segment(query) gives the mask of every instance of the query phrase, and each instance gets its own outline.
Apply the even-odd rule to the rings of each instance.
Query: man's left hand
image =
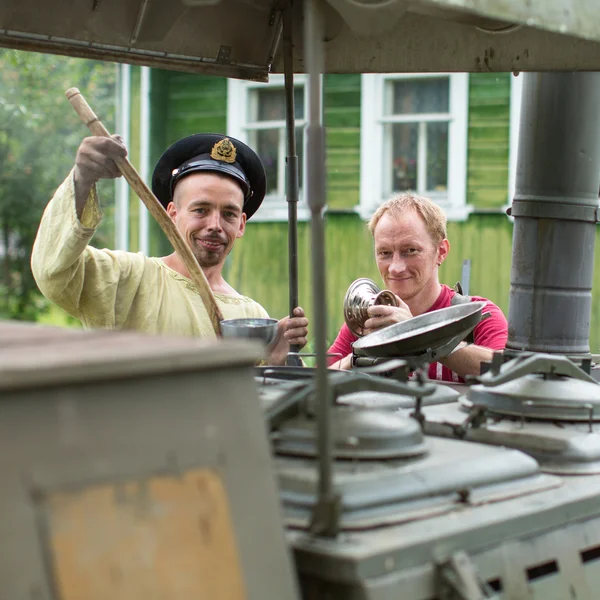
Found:
[[[270,365],[284,365],[291,345],[295,345],[302,349],[307,343],[308,329],[308,320],[305,316],[304,310],[298,306],[293,312],[293,317],[286,316],[278,322],[278,331],[276,339],[272,342],[268,348],[268,361]]]
[[[408,305],[397,296],[396,297],[400,306],[396,307],[385,305],[376,305],[370,306],[367,310],[369,317],[365,322],[364,327],[367,333],[386,327],[393,324],[407,320],[413,317]]]

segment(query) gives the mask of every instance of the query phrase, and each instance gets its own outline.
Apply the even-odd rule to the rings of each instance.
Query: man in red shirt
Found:
[[[382,306],[373,306],[368,309],[369,317],[365,324],[366,328],[373,331],[427,312],[450,306],[456,291],[439,282],[439,267],[447,257],[450,247],[446,231],[446,218],[442,210],[429,199],[409,193],[404,193],[381,205],[373,215],[368,226],[374,238],[376,262],[386,288],[392,291],[400,300],[400,307]],[[461,382],[466,375],[479,375],[481,362],[491,360],[493,351],[504,349],[508,335],[507,321],[501,310],[493,303],[485,298],[472,296],[472,301],[486,301],[483,311],[491,313],[490,317],[480,322],[474,330],[474,344],[462,344],[447,357],[429,365],[429,379]],[[351,369],[352,343],[357,339],[345,323],[328,352],[345,355],[343,359],[333,364],[332,368]]]

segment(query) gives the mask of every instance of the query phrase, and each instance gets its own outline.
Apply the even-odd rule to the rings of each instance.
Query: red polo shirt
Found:
[[[489,348],[493,350],[501,350],[505,348],[508,336],[508,323],[500,308],[486,298],[475,296],[471,296],[472,301],[484,301],[485,305],[482,312],[489,312],[491,316],[481,321],[474,329],[474,344]],[[345,322],[336,339],[329,349],[328,353],[337,353],[345,357],[352,352],[352,343],[358,339],[349,329]],[[464,381],[459,375],[440,363],[434,362],[429,365],[429,379],[460,383]],[[446,285],[442,284],[442,289],[437,299],[431,307],[425,312],[429,312],[451,306],[451,300],[456,292]],[[329,358],[329,364],[336,362],[340,358]]]

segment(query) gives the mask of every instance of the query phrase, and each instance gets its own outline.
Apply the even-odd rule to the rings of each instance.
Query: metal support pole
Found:
[[[286,116],[287,155],[286,160],[286,197],[288,209],[288,262],[289,284],[289,305],[290,317],[299,303],[298,292],[298,236],[297,209],[299,193],[298,168],[298,158],[296,149],[294,86],[293,63],[293,38],[292,3],[283,12],[283,47],[284,69]],[[301,362],[298,356],[288,355],[287,364],[291,366],[300,366]],[[290,347],[291,352],[299,352],[301,348],[295,345]]]
[[[143,66],[140,70],[141,74],[140,97],[140,136],[139,140],[140,148],[140,176],[144,182],[150,181],[150,164],[149,160],[150,140],[150,89],[151,81],[150,68]],[[140,199],[139,206],[139,238],[138,251],[142,252],[145,256],[150,256],[150,241],[149,237],[150,219],[150,214],[143,202]]]
[[[124,176],[116,180],[116,209],[115,230],[116,236],[116,249],[127,251],[129,250],[129,220],[130,188]],[[131,95],[131,68],[129,64],[121,64],[119,70],[120,102],[119,101],[120,112],[118,119],[118,131],[122,138],[125,146],[129,148],[130,141]]]
[[[328,376],[326,350],[326,315],[327,311],[325,269],[326,260],[323,212],[325,207],[326,188],[325,173],[325,137],[321,119],[322,80],[323,66],[323,24],[318,0],[305,0],[305,27],[304,32],[306,69],[309,75],[309,115],[307,135],[308,204],[311,212],[311,234],[313,293],[313,317],[316,355],[317,359],[316,387],[318,406],[317,414],[318,420],[319,477],[318,496],[312,516],[311,529],[312,534],[332,537],[338,532],[340,498],[333,490],[333,448],[331,432],[331,415],[332,397]]]
[[[524,73],[523,91],[515,197],[509,213],[515,218],[509,308],[509,327],[508,350],[555,353],[584,358],[590,354],[589,337],[595,237],[598,214],[598,190],[600,175],[600,73],[588,72]]]
[[[465,295],[469,295],[470,291],[470,286],[471,264],[471,259],[465,259],[462,264],[461,277],[461,281],[462,293]]]

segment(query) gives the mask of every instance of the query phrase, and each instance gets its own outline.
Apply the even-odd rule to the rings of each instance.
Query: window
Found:
[[[285,115],[284,79],[282,75],[271,75],[269,83],[259,83],[229,79],[228,84],[228,134],[243,141],[256,150],[264,164],[267,178],[267,194],[260,210],[253,217],[253,221],[266,220],[287,220],[288,212],[286,200],[286,167],[287,145]],[[298,157],[299,181],[300,188],[298,208],[298,219],[308,219],[309,212],[304,200],[305,146],[306,112],[308,99],[304,76],[294,76],[294,95],[296,134],[296,153]]]
[[[467,130],[468,98],[468,74],[366,74],[362,76],[361,137],[361,195],[359,211],[365,218],[369,217],[379,205],[395,193],[408,190],[430,197],[444,209],[449,219],[464,220],[470,211],[466,203]]]

